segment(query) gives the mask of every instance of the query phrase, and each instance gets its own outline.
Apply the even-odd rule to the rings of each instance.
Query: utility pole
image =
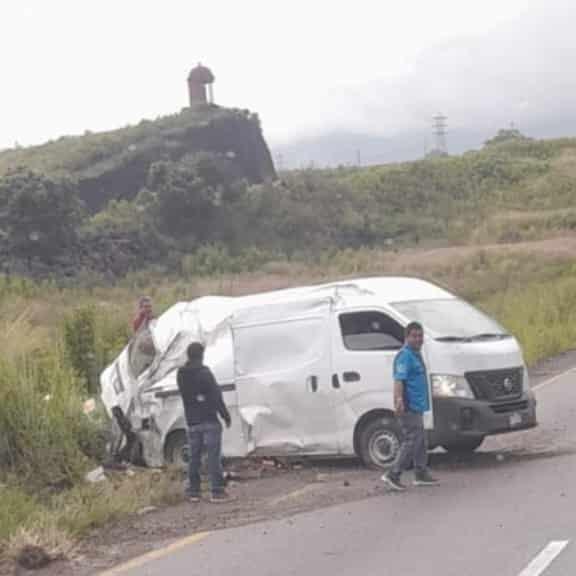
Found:
[[[276,167],[277,171],[282,171],[283,169],[283,157],[282,153],[277,153],[276,156]]]
[[[356,163],[359,168],[361,165],[361,151],[362,150],[358,149],[356,151]]]
[[[433,117],[433,132],[435,139],[435,147],[432,154],[439,156],[447,156],[448,154],[446,137],[447,129],[447,117],[441,114],[438,114]]]

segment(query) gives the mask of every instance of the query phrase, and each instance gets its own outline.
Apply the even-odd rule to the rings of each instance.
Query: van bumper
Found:
[[[519,398],[512,400],[496,402],[489,402],[472,399],[454,398],[433,398],[434,422],[434,429],[429,432],[429,444],[431,448],[438,446],[454,445],[491,435],[506,433],[533,428],[537,426],[536,410],[536,401],[532,391],[527,391]]]

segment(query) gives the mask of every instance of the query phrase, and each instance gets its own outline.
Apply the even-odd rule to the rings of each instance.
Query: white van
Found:
[[[206,344],[206,363],[213,369],[233,418],[232,428],[224,432],[223,453],[226,458],[253,455],[286,456],[360,456],[367,465],[383,468],[391,464],[397,456],[401,435],[393,411],[393,359],[403,344],[404,327],[415,319],[425,327],[423,355],[428,371],[432,409],[425,417],[431,448],[441,446],[450,451],[472,451],[479,447],[485,436],[536,427],[535,399],[529,388],[527,372],[518,342],[492,319],[446,290],[418,278],[384,277],[345,281],[236,298],[212,297],[176,304],[152,324],[149,334],[139,335],[101,375],[102,399],[109,412],[122,410],[141,444],[142,456],[147,465],[156,466],[185,459],[186,441],[183,408],[176,384],[176,368],[184,362],[186,345],[195,340]],[[138,343],[141,337],[153,338],[155,353],[144,358]]]

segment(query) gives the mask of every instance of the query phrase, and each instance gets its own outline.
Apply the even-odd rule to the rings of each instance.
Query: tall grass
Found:
[[[512,333],[517,337],[522,346],[526,362],[531,366],[538,361],[576,347],[576,275],[534,284],[519,289],[509,290],[492,296],[481,303],[485,309],[491,312]]]
[[[63,361],[59,353],[39,351],[35,356],[25,357],[13,362],[0,361],[0,428],[2,435],[0,454],[0,462],[3,473],[17,478],[28,486],[40,489],[46,487],[54,488],[71,487],[81,478],[95,449],[95,425],[82,413],[83,397],[75,374]]]

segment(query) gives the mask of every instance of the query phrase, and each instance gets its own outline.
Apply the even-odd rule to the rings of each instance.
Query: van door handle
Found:
[[[336,389],[338,389],[340,388],[340,384],[339,379],[337,374],[333,374],[332,379],[332,387]]]
[[[316,392],[318,389],[318,377],[314,375],[312,375],[307,378],[307,384],[312,392]]]
[[[356,382],[361,380],[360,374],[357,372],[353,371],[343,372],[343,380],[346,382]]]

